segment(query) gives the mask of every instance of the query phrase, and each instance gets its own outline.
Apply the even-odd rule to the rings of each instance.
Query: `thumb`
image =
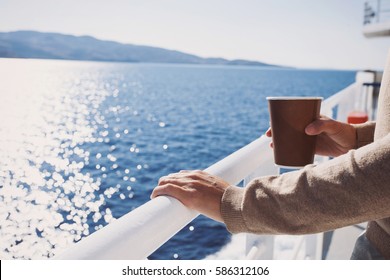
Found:
[[[306,134],[311,135],[317,135],[323,133],[323,132],[331,134],[335,131],[338,130],[338,125],[337,127],[338,122],[332,119],[325,117],[320,117],[320,118],[314,121],[308,125],[305,129]]]

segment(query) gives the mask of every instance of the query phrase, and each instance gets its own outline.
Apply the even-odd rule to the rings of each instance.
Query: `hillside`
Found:
[[[274,65],[266,64],[261,62],[244,60],[229,60],[221,58],[204,58],[178,51],[154,47],[129,44],[124,44],[112,41],[108,41],[100,40],[90,36],[79,36],[67,35],[56,33],[45,33],[33,31],[17,31],[13,32],[0,32],[0,57],[13,58],[30,58],[53,59],[85,60],[98,61],[133,62],[166,63],[201,64],[230,65],[269,66],[277,67]]]

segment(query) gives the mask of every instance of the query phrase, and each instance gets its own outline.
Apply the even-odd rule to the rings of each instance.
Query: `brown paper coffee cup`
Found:
[[[313,163],[315,152],[316,136],[310,136],[305,133],[305,127],[319,117],[322,97],[267,97],[269,107],[272,135],[273,147],[275,164],[284,167],[301,167]]]

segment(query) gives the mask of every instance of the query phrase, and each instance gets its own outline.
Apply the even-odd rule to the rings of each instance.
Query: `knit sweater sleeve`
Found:
[[[374,122],[368,122],[366,123],[353,125],[356,129],[356,147],[358,148],[364,146],[373,142],[376,123]]]
[[[303,234],[320,232],[358,223],[390,216],[390,163],[390,134],[377,141],[321,164],[307,166],[302,170],[286,173],[282,175],[261,177],[250,182],[246,188],[231,186],[225,191],[221,203],[222,216],[227,227],[232,233],[247,232],[262,234]]]

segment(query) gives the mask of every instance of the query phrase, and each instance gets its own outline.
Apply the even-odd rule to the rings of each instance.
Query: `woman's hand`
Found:
[[[317,135],[316,154],[320,155],[329,156],[335,157],[346,153],[350,150],[356,148],[356,130],[354,126],[349,124],[336,121],[325,116],[321,116],[321,117],[313,122],[307,126],[305,130],[306,134],[311,135]],[[272,135],[271,129],[268,129],[266,133],[267,137],[271,137]]]
[[[165,195],[173,197],[181,201],[184,205],[201,213],[215,220],[222,222],[221,210],[220,205],[225,189],[229,187],[229,183],[218,177],[209,174],[203,171],[197,170],[195,171],[182,171],[160,178],[158,185],[153,191],[151,195],[152,199],[161,195]]]

